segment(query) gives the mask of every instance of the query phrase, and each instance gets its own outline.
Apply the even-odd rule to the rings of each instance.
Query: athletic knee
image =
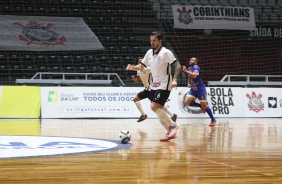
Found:
[[[140,98],[136,96],[136,97],[133,98],[133,101],[136,102],[140,101]]]
[[[207,107],[208,107],[207,104],[202,104],[201,102],[201,109],[204,111],[206,111]]]
[[[154,103],[151,104],[151,109],[154,113],[155,112],[160,108],[161,108],[161,105]]]
[[[185,101],[184,104],[185,106],[189,106],[191,102],[192,101]]]

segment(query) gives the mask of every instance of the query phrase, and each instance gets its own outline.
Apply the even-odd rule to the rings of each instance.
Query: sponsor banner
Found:
[[[69,154],[74,154],[92,152],[99,152],[103,151],[116,150],[124,148],[132,147],[132,144],[121,144],[117,141],[99,140],[95,139],[79,138],[57,137],[32,136],[31,136],[0,136],[0,159],[24,157],[52,156],[56,155]]]
[[[0,118],[39,118],[40,116],[40,87],[26,86],[2,86],[0,89]]]
[[[207,87],[207,97],[209,105],[215,117],[282,117],[282,89],[278,88],[233,88],[211,87]],[[178,101],[178,106],[181,110],[181,113],[179,113],[179,117],[208,117],[207,113],[202,114],[200,108],[190,107],[183,107],[183,101],[185,94],[190,90],[187,88],[177,88],[177,91],[172,91],[170,97],[170,101]],[[175,106],[171,109],[172,112],[176,111]],[[178,93],[177,95],[174,93]]]
[[[249,36],[252,37],[263,37],[278,38],[282,38],[282,29],[280,28],[269,28],[259,27],[254,30],[250,30],[250,32]]]
[[[0,46],[0,50],[19,50],[42,51],[76,50],[97,50],[104,49],[102,45],[96,36],[91,30],[85,23],[82,18],[74,17],[58,17],[36,16],[22,16],[4,15],[0,15],[0,37],[1,41]]]
[[[135,118],[140,116],[139,112],[133,102],[133,98],[144,88],[133,88],[124,87],[126,88],[110,87],[59,87],[61,88],[53,87],[41,87],[41,96],[42,100],[41,105],[41,110],[42,118],[81,118],[85,117],[90,118]],[[150,108],[150,102],[147,98],[141,102],[144,103],[144,108],[147,112],[151,111]]]
[[[0,135],[40,135],[41,133],[40,127],[41,127],[39,119],[1,119],[0,122]]]
[[[256,27],[254,15],[254,9],[249,7],[214,6],[190,6],[172,5],[173,16],[174,20],[174,28],[187,29],[221,29],[244,30],[254,30]]]
[[[132,99],[144,88],[134,87],[125,87],[121,88],[113,87],[83,87],[79,88],[75,87],[41,87],[41,106],[42,118],[139,118],[140,113]],[[215,117],[282,117],[282,89],[276,88],[237,88],[207,87],[207,97],[209,105],[213,112]],[[191,89],[184,87],[180,87],[172,90],[170,96],[165,105],[172,113],[177,113],[179,118],[196,117],[203,117],[208,118],[207,113],[203,114],[200,108],[196,107],[184,107],[183,103],[186,93]],[[150,101],[147,99],[143,99],[141,103],[146,114],[151,118],[158,118],[150,108]]]

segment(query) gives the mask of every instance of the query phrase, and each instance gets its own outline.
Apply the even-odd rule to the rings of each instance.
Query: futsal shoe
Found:
[[[172,119],[171,117],[172,121],[176,122],[176,121],[178,117],[178,115],[177,114],[173,114]]]
[[[216,120],[212,120],[210,124],[208,125],[212,127],[215,126],[216,122]]]
[[[162,142],[166,142],[170,140],[171,139],[167,137],[169,136],[165,135],[163,139],[162,137],[160,140]]]
[[[178,129],[178,125],[176,124],[173,125],[175,126],[169,126],[168,131],[168,135],[167,133],[168,138],[172,139],[176,136]]]
[[[149,117],[145,114],[146,115],[141,115],[137,122],[141,122],[148,118]]]
[[[166,142],[172,139],[178,138],[176,136],[169,138],[167,134],[163,137],[165,138],[160,139],[161,142]]]

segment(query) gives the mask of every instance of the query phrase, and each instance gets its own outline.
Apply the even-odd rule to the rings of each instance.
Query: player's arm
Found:
[[[181,66],[178,60],[177,60],[173,62],[172,65],[174,68],[174,75],[173,80],[176,81],[177,81],[178,77],[179,78],[181,71]]]
[[[126,70],[131,70],[135,71],[140,70],[142,71],[144,69],[144,65],[141,64],[135,65],[128,64],[126,68]]]
[[[190,88],[191,87],[189,79],[188,78],[187,87]]]
[[[186,67],[184,66],[182,66],[182,68],[183,72],[192,78],[195,79],[199,74],[197,70],[195,70],[192,72],[188,71]]]
[[[177,60],[176,60],[171,64],[174,68],[174,74],[172,84],[172,88],[177,87],[177,79],[179,78],[181,71],[181,66]]]

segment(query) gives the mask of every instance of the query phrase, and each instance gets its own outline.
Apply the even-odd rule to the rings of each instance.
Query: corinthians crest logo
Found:
[[[264,110],[264,103],[262,103],[261,99],[262,95],[260,94],[257,96],[255,92],[252,92],[252,95],[247,94],[246,96],[250,99],[249,100],[248,106],[250,110],[258,113],[259,112],[262,110]]]
[[[54,24],[49,23],[45,26],[35,21],[29,21],[29,23],[25,25],[21,24],[23,23],[18,22],[12,23],[22,28],[22,33],[23,34],[19,35],[19,39],[27,43],[27,45],[33,44],[40,45],[50,46],[57,45],[65,45],[63,44],[67,41],[66,40],[64,36],[59,37],[59,34],[49,29],[54,26],[52,25]]]
[[[190,14],[192,12],[189,8],[188,12],[184,6],[181,11],[178,7],[177,11],[179,12],[178,20],[183,23],[187,25],[188,24],[193,22],[193,19]]]

